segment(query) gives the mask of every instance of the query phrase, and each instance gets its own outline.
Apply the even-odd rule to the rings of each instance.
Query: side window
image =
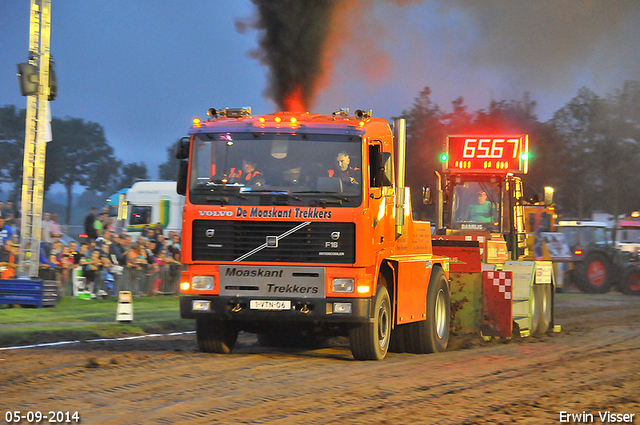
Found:
[[[147,224],[151,223],[151,218],[152,206],[131,206],[131,214],[129,222],[130,225]]]
[[[392,186],[393,178],[393,169],[392,165],[391,154],[386,152],[381,152],[381,144],[374,144],[369,146],[369,153],[370,187]]]
[[[369,145],[369,169],[370,187],[380,187],[381,183],[379,180],[380,173],[378,171],[381,161],[380,163],[381,146],[376,144],[377,145]]]

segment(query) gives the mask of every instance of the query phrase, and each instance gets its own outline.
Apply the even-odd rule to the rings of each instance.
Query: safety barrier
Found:
[[[56,281],[37,279],[0,279],[0,304],[19,305],[27,305],[39,308],[44,307],[52,307],[56,305],[57,299],[57,285]]]
[[[135,296],[142,295],[179,294],[179,278],[184,266],[173,264],[161,266],[154,270],[146,270],[142,268],[117,266],[112,266],[104,270],[96,271],[94,282],[89,282],[83,276],[80,268],[51,270],[47,273],[55,272],[55,278],[59,283],[62,296],[75,296],[82,287],[87,287],[95,294],[102,290],[110,295],[116,295],[121,291],[129,291]]]

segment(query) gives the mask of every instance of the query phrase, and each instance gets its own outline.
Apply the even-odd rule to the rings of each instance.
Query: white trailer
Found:
[[[182,210],[185,203],[185,197],[176,193],[176,182],[170,181],[141,181],[135,183],[127,192],[125,197],[126,209],[126,221],[125,226],[127,233],[133,236],[140,233],[146,225],[154,226],[159,222],[165,231],[165,236],[172,231],[180,232],[182,228]]]

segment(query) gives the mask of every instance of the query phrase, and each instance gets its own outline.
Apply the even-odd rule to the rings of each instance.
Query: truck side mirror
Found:
[[[190,142],[190,138],[188,137],[184,137],[182,138],[181,138],[177,146],[176,145],[175,157],[180,160],[184,160],[189,158]]]
[[[176,192],[180,195],[186,195],[187,190],[188,172],[188,160],[180,160],[180,163],[178,171],[177,178]]]
[[[434,200],[432,194],[432,186],[430,185],[426,185],[428,186],[423,186],[422,190],[423,190],[422,194],[423,204],[428,205],[433,204]]]

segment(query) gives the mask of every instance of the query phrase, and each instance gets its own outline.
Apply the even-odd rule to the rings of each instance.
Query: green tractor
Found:
[[[629,255],[616,247],[607,236],[606,223],[593,221],[570,221],[564,220],[558,222],[558,231],[563,233],[573,255],[573,260],[570,266],[570,281],[583,292],[600,294],[608,292],[612,286],[618,284],[627,270],[631,266]]]

